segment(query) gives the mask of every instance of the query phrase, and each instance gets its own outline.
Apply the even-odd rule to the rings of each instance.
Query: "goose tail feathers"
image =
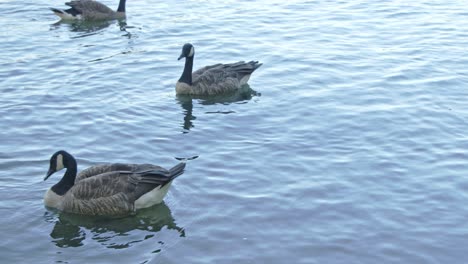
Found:
[[[55,8],[49,8],[54,14],[58,16],[62,19],[67,20],[71,20],[80,19],[81,17],[81,13],[75,9],[73,8],[68,9],[64,10]]]
[[[66,13],[62,10],[55,8],[48,8],[57,15],[59,16],[61,15],[65,15]]]
[[[176,165],[172,168],[169,170],[170,174],[170,176],[171,180],[172,180],[181,175],[182,174],[183,174],[186,164],[185,162],[182,162]]]
[[[263,65],[264,64],[257,62],[259,61],[250,61],[249,64],[251,64],[253,67],[253,71],[254,71],[259,68],[259,67]]]
[[[155,184],[160,185],[164,185],[182,174],[183,174],[185,166],[185,162],[183,162],[178,164],[172,168],[168,171],[162,168],[158,169],[154,169],[135,172],[141,175],[141,179],[138,181],[141,183]]]

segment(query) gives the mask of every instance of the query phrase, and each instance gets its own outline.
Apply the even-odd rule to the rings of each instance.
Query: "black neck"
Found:
[[[192,73],[194,56],[190,57],[186,57],[185,62],[184,70],[179,80],[179,82],[181,82],[185,83],[189,85],[192,85]]]
[[[125,12],[125,8],[126,0],[120,0],[119,5],[117,11],[118,12]]]
[[[64,175],[60,181],[52,187],[52,189],[56,194],[60,195],[64,195],[69,189],[73,187],[77,173],[77,165],[75,160],[72,156],[71,159],[67,160],[66,169],[67,167],[67,169]]]

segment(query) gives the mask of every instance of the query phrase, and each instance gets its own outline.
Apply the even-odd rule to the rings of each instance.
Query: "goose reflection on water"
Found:
[[[228,105],[234,103],[239,104],[243,104],[248,102],[253,98],[261,95],[261,94],[252,89],[249,85],[245,85],[235,93],[225,94],[200,96],[202,95],[177,95],[177,100],[184,110],[183,133],[188,133],[190,129],[194,127],[193,121],[196,120],[196,116],[193,115],[193,99],[197,100],[201,105],[212,105],[219,104]],[[205,112],[208,113],[214,113],[229,114],[234,112],[232,111],[218,111],[216,112]]]
[[[64,20],[60,20],[50,25],[50,30],[55,30],[59,29],[63,26],[68,28],[72,32],[76,32],[80,34],[73,38],[85,37],[97,34],[102,30],[108,27],[117,23],[118,28],[119,27],[120,31],[125,32],[124,36],[127,36],[130,40],[131,34],[127,29],[133,28],[130,26],[128,26],[125,19],[119,19],[117,20],[88,21],[74,20],[75,21]]]
[[[62,213],[58,213],[47,211],[44,217],[47,222],[55,224],[50,234],[52,241],[56,246],[61,248],[72,247],[79,247],[84,245],[84,242],[90,235],[91,239],[109,248],[120,249],[129,247],[133,244],[142,242],[155,236],[164,228],[177,231],[180,237],[185,237],[185,230],[177,225],[168,206],[164,202],[150,208],[140,210],[137,215],[121,218],[115,218],[93,217]],[[122,242],[122,238],[126,238],[130,239],[131,236],[131,241]],[[141,238],[135,239],[135,234],[141,235]],[[146,231],[136,233],[135,230],[142,231]]]

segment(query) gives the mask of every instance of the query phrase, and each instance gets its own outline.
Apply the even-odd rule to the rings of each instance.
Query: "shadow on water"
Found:
[[[64,20],[60,20],[50,25],[51,30],[56,30],[62,28],[60,27],[65,27],[72,32],[81,33],[73,38],[78,38],[85,37],[97,34],[102,30],[116,23],[116,21],[120,31],[125,32],[124,36],[131,38],[131,33],[126,30],[131,27],[127,26],[126,19],[120,20],[114,20],[92,21],[86,21],[78,20],[74,21]]]
[[[165,227],[169,230],[175,230],[179,233],[179,237],[185,237],[185,230],[176,225],[175,221],[168,206],[164,203],[145,209],[139,210],[136,215],[120,218],[98,217],[83,216],[79,215],[63,213],[56,213],[51,211],[47,211],[44,217],[46,222],[55,223],[54,227],[50,234],[53,243],[58,247],[62,248],[83,246],[86,239],[89,238],[109,248],[118,249],[128,248],[133,244],[142,242],[155,236]],[[137,230],[146,232],[142,233],[135,233],[143,237],[136,239],[132,231]],[[131,237],[132,241],[128,241]]]
[[[234,93],[219,95],[204,96],[198,95],[177,95],[177,100],[184,110],[184,120],[183,125],[184,133],[188,133],[190,129],[194,127],[193,121],[196,120],[196,116],[193,115],[193,100],[197,100],[201,105],[208,105],[221,104],[228,105],[233,103],[242,104],[246,103],[254,97],[262,95],[248,86],[250,85],[246,85]],[[229,114],[234,112],[232,111],[219,111],[217,112],[206,112],[209,113],[214,113]]]

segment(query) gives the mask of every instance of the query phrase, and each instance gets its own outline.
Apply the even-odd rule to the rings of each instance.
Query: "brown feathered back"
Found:
[[[217,64],[204,67],[192,73],[192,77],[193,81],[191,94],[198,95],[210,95],[234,92],[238,90],[241,86],[246,84],[251,74],[263,64],[253,61],[247,62],[241,61],[228,64]]]

